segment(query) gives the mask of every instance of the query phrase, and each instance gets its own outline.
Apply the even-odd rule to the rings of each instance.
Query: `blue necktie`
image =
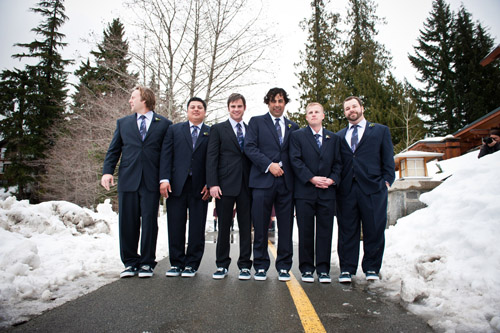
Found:
[[[282,145],[283,141],[282,133],[280,124],[279,120],[281,119],[277,118],[275,120],[275,125],[279,140],[280,145]]]
[[[354,152],[356,150],[358,143],[358,129],[359,125],[354,125],[353,128],[353,130],[351,138],[351,150]]]
[[[241,148],[241,150],[243,150],[244,144],[244,138],[241,124],[239,123],[238,122],[236,126],[237,128],[237,140]]]
[[[145,138],[147,133],[146,124],[145,117],[146,119],[145,115],[141,115],[139,118],[141,119],[140,128],[140,132],[142,141],[144,141]]]
[[[315,136],[315,139],[319,149],[320,147],[321,149],[321,145],[322,145],[320,140],[318,139],[322,136],[318,134],[313,135]]]
[[[192,138],[193,147],[194,149],[198,136],[198,127],[194,125],[192,126],[193,130],[191,134]]]

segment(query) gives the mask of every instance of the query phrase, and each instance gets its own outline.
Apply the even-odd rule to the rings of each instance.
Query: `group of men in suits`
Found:
[[[299,232],[299,268],[304,282],[314,282],[314,271],[322,283],[330,282],[330,260],[334,217],[337,213],[339,229],[338,249],[341,272],[339,282],[350,282],[358,267],[360,231],[362,226],[364,250],[362,268],[368,280],[378,280],[384,246],[384,232],[386,224],[387,190],[394,180],[393,150],[389,130],[386,126],[366,122],[361,100],[355,96],[344,100],[344,110],[349,126],[335,134],[323,127],[324,111],[320,103],[311,103],[306,108],[307,127],[301,129],[283,115],[289,97],[283,88],[271,88],[263,99],[270,112],[252,117],[248,125],[242,122],[247,100],[240,94],[232,94],[227,101],[229,119],[210,128],[205,124],[206,104],[201,98],[193,97],[187,103],[187,121],[173,125],[169,120],[154,113],[154,94],[147,88],[139,87],[133,91],[129,103],[134,114],[118,120],[116,130],[105,159],[101,184],[107,189],[114,185],[113,172],[120,157],[119,206],[120,250],[125,269],[119,276],[151,277],[156,263],[157,213],[160,194],[167,199],[167,212],[170,267],[165,276],[194,277],[198,269],[203,255],[208,198],[215,198],[219,227],[216,251],[216,270],[212,278],[221,280],[227,276],[230,263],[230,232],[235,205],[239,230],[239,280],[251,280],[253,266],[255,271],[253,278],[258,281],[266,280],[270,262],[268,251],[268,230],[273,206],[277,217],[278,242],[275,266],[280,281],[289,281],[293,253],[292,230],[295,209]],[[187,246],[185,237],[189,211],[189,226]],[[252,260],[252,225],[254,232]],[[141,247],[137,254],[139,236]]]

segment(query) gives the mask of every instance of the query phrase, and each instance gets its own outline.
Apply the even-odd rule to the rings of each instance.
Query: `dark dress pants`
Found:
[[[230,236],[233,219],[233,214],[234,204],[236,204],[236,208],[239,233],[239,258],[237,263],[239,269],[246,268],[250,269],[252,266],[251,255],[252,251],[251,244],[251,217],[250,213],[251,205],[251,196],[249,188],[242,184],[241,191],[238,196],[226,196],[222,195],[220,199],[216,199],[216,208],[219,226],[216,250],[216,263],[217,267],[221,267],[228,268],[231,262],[230,253]]]
[[[119,229],[120,251],[121,259],[125,266],[139,267],[142,265],[149,265],[153,268],[157,265],[155,260],[158,230],[158,221],[159,191],[149,191],[142,180],[138,190],[134,192],[118,192],[119,200]],[[140,255],[137,253],[138,247],[140,237]]]
[[[205,230],[208,202],[201,199],[197,190],[193,189],[191,177],[188,177],[180,196],[170,196],[167,200],[167,217],[169,250],[169,255],[171,266],[176,266],[183,269],[188,265],[197,271],[204,252],[205,242]],[[189,211],[188,245],[186,250],[186,237],[187,213]]]
[[[363,230],[363,247],[364,253],[362,261],[362,266],[363,272],[372,271],[379,273],[382,261],[385,243],[385,232],[387,221],[387,212],[388,192],[386,188],[376,193],[369,195],[365,195],[357,182],[353,182],[351,190],[346,196],[337,195],[337,215],[339,231],[338,235],[338,250],[341,272],[349,272],[356,275],[359,258],[360,235],[361,225]]]
[[[299,234],[299,268],[301,273],[317,271],[318,275],[321,273],[329,273],[331,260],[332,236],[334,220],[335,204],[335,199],[327,200],[318,199],[314,200],[300,199],[295,199],[296,215]]]
[[[254,263],[255,270],[261,269],[268,270],[270,265],[270,261],[268,251],[268,231],[271,215],[271,211],[274,204],[277,221],[278,231],[278,245],[276,263],[276,268],[279,272],[281,269],[290,270],[292,265],[293,249],[292,237],[293,227],[293,200],[292,193],[288,191],[284,183],[283,177],[277,177],[271,187],[266,189],[254,188],[252,191],[252,217],[254,228],[254,243],[253,247]]]

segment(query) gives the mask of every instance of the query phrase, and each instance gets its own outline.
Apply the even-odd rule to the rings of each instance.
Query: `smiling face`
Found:
[[[244,104],[242,98],[237,100],[229,103],[228,109],[230,117],[237,122],[240,122],[242,119],[246,108]]]
[[[140,114],[146,114],[148,111],[145,104],[145,100],[141,100],[140,90],[134,90],[131,95],[130,100],[129,98],[129,103],[131,107],[131,111]]]
[[[359,102],[355,99],[351,99],[344,102],[344,112],[345,116],[349,122],[349,123],[353,124],[357,124],[360,122],[364,119],[364,107],[360,106]]]
[[[285,107],[286,103],[284,97],[280,94],[274,95],[274,99],[270,100],[269,101],[268,105],[269,111],[273,117],[281,117],[283,114]]]
[[[194,125],[198,125],[202,123],[205,117],[206,113],[206,111],[202,103],[198,101],[191,101],[188,106],[187,113],[189,122],[190,120]]]

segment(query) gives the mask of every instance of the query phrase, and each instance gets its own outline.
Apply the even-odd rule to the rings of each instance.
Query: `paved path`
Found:
[[[272,262],[267,281],[238,281],[236,263],[237,247],[234,243],[230,252],[234,258],[227,277],[223,280],[212,280],[212,274],[215,270],[215,245],[209,241],[214,237],[208,233],[205,255],[198,273],[194,278],[168,278],[164,275],[169,266],[168,259],[162,260],[155,269],[155,275],[150,279],[133,278],[119,279],[93,292],[40,315],[21,325],[5,330],[11,332],[305,332],[433,332],[423,320],[406,312],[400,305],[383,299],[368,289],[366,283],[342,285],[333,280],[331,284],[292,282],[279,282]],[[295,256],[292,272],[296,278],[300,278]],[[338,268],[332,267],[332,279],[338,275]]]

